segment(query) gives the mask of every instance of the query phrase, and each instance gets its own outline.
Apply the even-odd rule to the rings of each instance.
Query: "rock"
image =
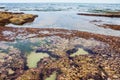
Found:
[[[30,14],[19,13],[5,12],[0,12],[0,24],[1,26],[5,26],[7,24],[11,23],[17,25],[23,25],[25,23],[31,22],[37,17],[39,16]]]
[[[109,28],[114,30],[118,30],[119,32],[120,28],[120,25],[107,24],[102,24],[104,25],[98,25],[98,27]]]
[[[42,79],[39,79],[40,73],[40,71],[36,69],[30,69],[26,71],[23,75],[19,76],[16,80],[40,80]]]
[[[7,24],[9,22],[8,19],[0,18],[0,25],[3,26]]]
[[[23,25],[26,21],[22,19],[18,18],[13,18],[11,20],[10,18],[10,22],[13,24],[18,25]]]
[[[113,75],[114,80],[115,79],[119,79],[119,78],[117,75]]]
[[[8,74],[10,75],[15,73],[16,72],[11,69],[8,69]]]
[[[97,16],[106,17],[120,17],[120,12],[107,12],[105,13],[78,13],[78,15],[93,16]]]
[[[19,25],[23,25],[24,23],[31,22],[37,17],[36,15],[28,14],[23,14],[19,16],[18,15],[13,17],[13,18],[10,19],[10,21],[12,24]]]
[[[67,51],[65,52],[70,55],[71,54],[72,54],[78,51],[78,48],[75,48],[71,49]]]

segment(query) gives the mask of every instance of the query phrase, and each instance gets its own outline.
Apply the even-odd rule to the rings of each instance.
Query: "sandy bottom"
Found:
[[[33,68],[37,67],[37,62],[41,60],[41,59],[45,57],[49,57],[49,55],[45,53],[39,53],[31,52],[27,57],[27,65],[29,68]]]

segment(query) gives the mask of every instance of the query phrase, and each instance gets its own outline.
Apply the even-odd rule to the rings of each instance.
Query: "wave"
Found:
[[[13,3],[9,4],[11,3],[1,4],[0,2],[0,5],[5,5],[4,7],[2,6],[0,8],[5,9],[11,11],[42,11],[46,12],[53,11],[75,11],[90,12],[97,12],[95,13],[99,12],[112,11],[120,11],[120,5],[114,4],[93,4],[95,5],[91,4],[84,4],[70,3],[58,3],[60,4],[56,3],[36,3],[38,4],[34,3],[27,4],[25,3]]]

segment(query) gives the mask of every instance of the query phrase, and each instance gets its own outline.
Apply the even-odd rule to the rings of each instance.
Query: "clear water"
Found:
[[[39,16],[34,22],[25,24],[22,26],[15,25],[11,24],[6,25],[8,26],[17,27],[24,27],[41,28],[60,28],[76,30],[89,32],[101,34],[108,35],[116,36],[120,36],[120,31],[109,29],[99,28],[101,27],[96,26],[96,24],[116,24],[120,25],[120,18],[115,18],[101,17],[85,16],[77,15],[77,13],[86,12],[88,13],[93,12],[99,12],[97,13],[104,11],[102,12],[109,11],[120,11],[120,5],[118,4],[91,4],[73,3],[1,3],[0,5],[4,5],[5,6],[4,10],[16,12],[22,12],[32,14],[37,14]],[[92,23],[90,22],[94,20],[101,21],[101,22]]]

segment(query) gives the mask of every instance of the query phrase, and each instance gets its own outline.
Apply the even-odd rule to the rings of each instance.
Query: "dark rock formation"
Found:
[[[97,16],[106,17],[117,17],[115,18],[120,17],[120,12],[109,12],[107,13],[78,13],[78,15],[93,16]]]

